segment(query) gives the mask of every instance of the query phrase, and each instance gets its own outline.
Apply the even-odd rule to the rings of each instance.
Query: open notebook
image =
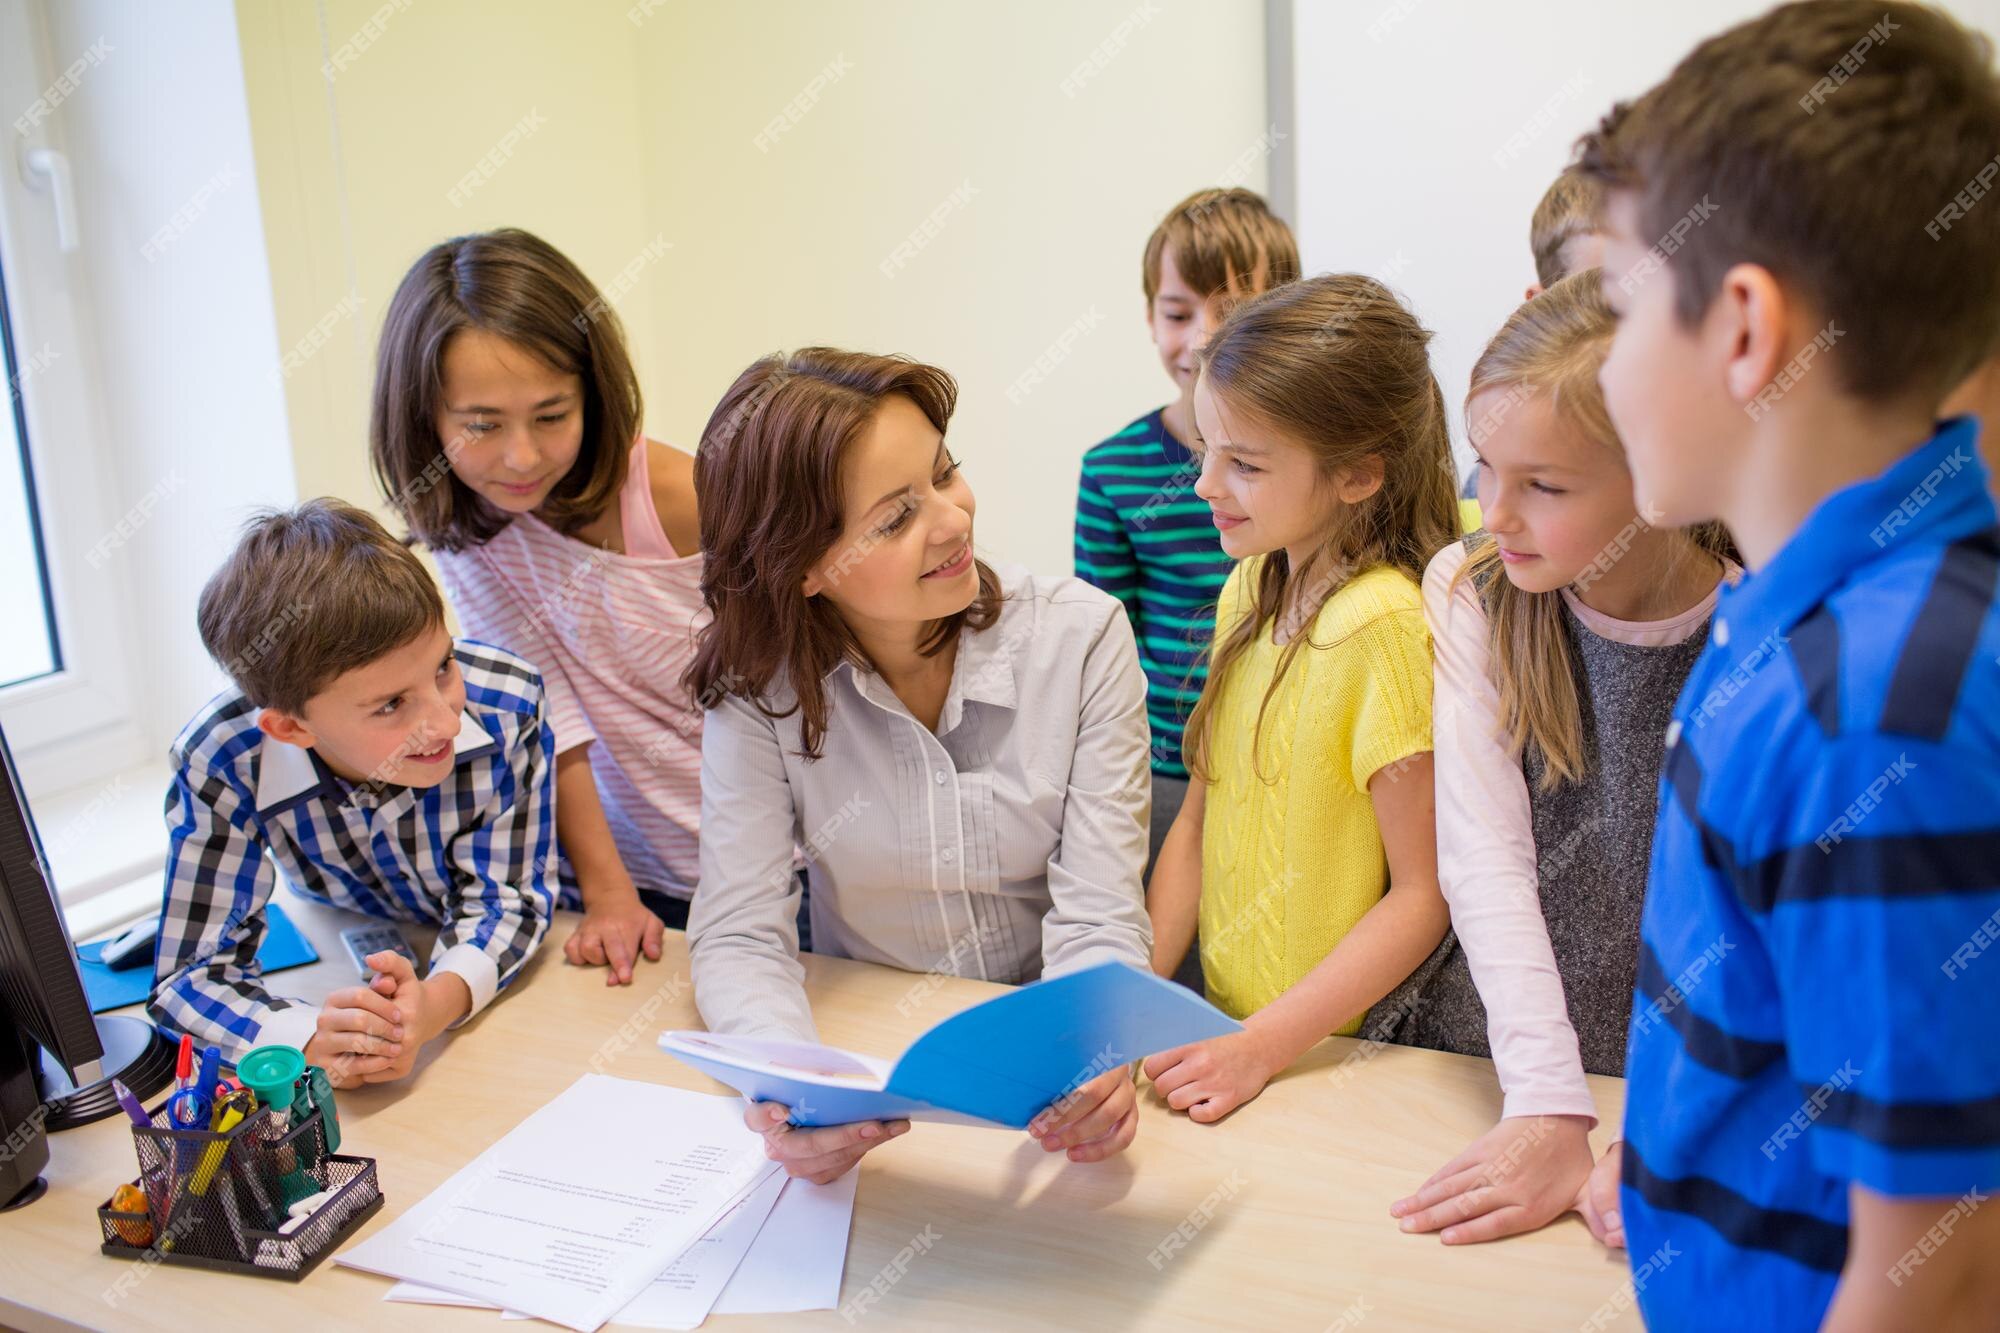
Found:
[[[658,1038],[662,1050],[757,1101],[775,1101],[789,1108],[800,1126],[891,1119],[945,1120],[1023,1129],[1033,1117],[1089,1079],[1157,1051],[1238,1031],[1242,1026],[1184,987],[1122,962],[1105,962],[1063,976],[1030,983],[965,1010],[931,1027],[893,1063],[809,1042],[686,1031],[667,1031]]]

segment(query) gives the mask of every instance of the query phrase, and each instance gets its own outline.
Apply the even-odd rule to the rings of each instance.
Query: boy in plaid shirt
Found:
[[[202,591],[198,621],[205,646],[236,683],[202,708],[171,748],[175,777],[165,807],[171,837],[151,1011],[158,1021],[238,1055],[255,1044],[293,1044],[343,1087],[404,1077],[422,1045],[486,1006],[538,948],[560,896],[554,828],[553,747],[537,671],[509,653],[447,634],[442,599],[421,563],[363,510],[325,498],[252,520],[231,557]],[[280,870],[299,892],[336,907],[439,927],[426,977],[392,951],[371,955],[372,982],[334,992],[322,1006],[269,994],[254,956],[265,930],[264,911]]]

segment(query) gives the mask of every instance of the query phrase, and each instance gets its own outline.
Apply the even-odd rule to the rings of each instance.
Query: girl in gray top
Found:
[[[1684,680],[1704,645],[1719,583],[1731,567],[1720,531],[1666,532],[1648,524],[1597,384],[1614,328],[1595,269],[1563,280],[1519,308],[1491,341],[1475,367],[1467,406],[1486,530],[1439,554],[1425,577],[1425,604],[1434,644],[1439,869],[1454,928],[1397,1028],[1395,1040],[1493,1057],[1504,1093],[1501,1123],[1391,1210],[1408,1230],[1439,1230],[1450,1244],[1536,1228],[1575,1205],[1594,1167],[1587,1135],[1597,1116],[1585,1073],[1622,1073],[1666,724]]]
[[[812,1038],[813,1026],[797,955],[795,843],[806,851],[814,950],[922,972],[1018,982],[1112,958],[1149,967],[1151,939],[1140,880],[1147,847],[1149,734],[1134,636],[1115,598],[1079,581],[990,568],[973,554],[974,496],[943,441],[957,387],[944,371],[899,358],[811,348],[754,363],[723,398],[705,431],[694,470],[707,558],[701,590],[712,613],[685,684],[708,709],[703,742],[701,875],[688,926],[697,1005],[712,1031]],[[1136,1101],[1129,1068],[1098,1075],[1030,1127],[1045,1148],[1084,1162],[1115,1154],[1132,1141]],[[907,1123],[788,1130],[784,1108],[754,1105],[747,1116],[794,1175],[829,1181]]]

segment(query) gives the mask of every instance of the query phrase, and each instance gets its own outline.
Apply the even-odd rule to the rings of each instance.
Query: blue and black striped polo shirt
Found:
[[[1080,481],[1075,538],[1075,574],[1120,599],[1131,618],[1146,679],[1154,772],[1185,779],[1181,742],[1183,730],[1205,681],[1217,599],[1235,562],[1222,549],[1207,503],[1193,493],[1200,468],[1191,451],[1167,430],[1161,409],[1139,419],[1085,453]]]
[[[1671,1256],[1650,1266],[1638,1298],[1650,1327],[1817,1328],[1848,1257],[1849,1187],[1935,1201],[1944,1227],[2000,1180],[2000,692],[2000,537],[1971,418],[1956,418],[1882,475],[1829,496],[1767,566],[1721,596],[1708,646],[1685,687],[1670,727],[1629,1043],[1622,1211],[1633,1256]],[[1920,1254],[1891,1272],[1855,1272],[1845,1280],[1896,1284],[1921,1279]]]

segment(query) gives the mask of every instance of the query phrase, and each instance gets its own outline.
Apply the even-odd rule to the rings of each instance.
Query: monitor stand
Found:
[[[96,1078],[78,1086],[57,1061],[41,1050],[38,1089],[41,1102],[49,1108],[43,1128],[50,1133],[75,1128],[122,1112],[110,1086],[114,1077],[143,1103],[167,1086],[174,1074],[178,1047],[157,1028],[143,1019],[131,1016],[99,1015],[94,1022],[104,1051]]]

